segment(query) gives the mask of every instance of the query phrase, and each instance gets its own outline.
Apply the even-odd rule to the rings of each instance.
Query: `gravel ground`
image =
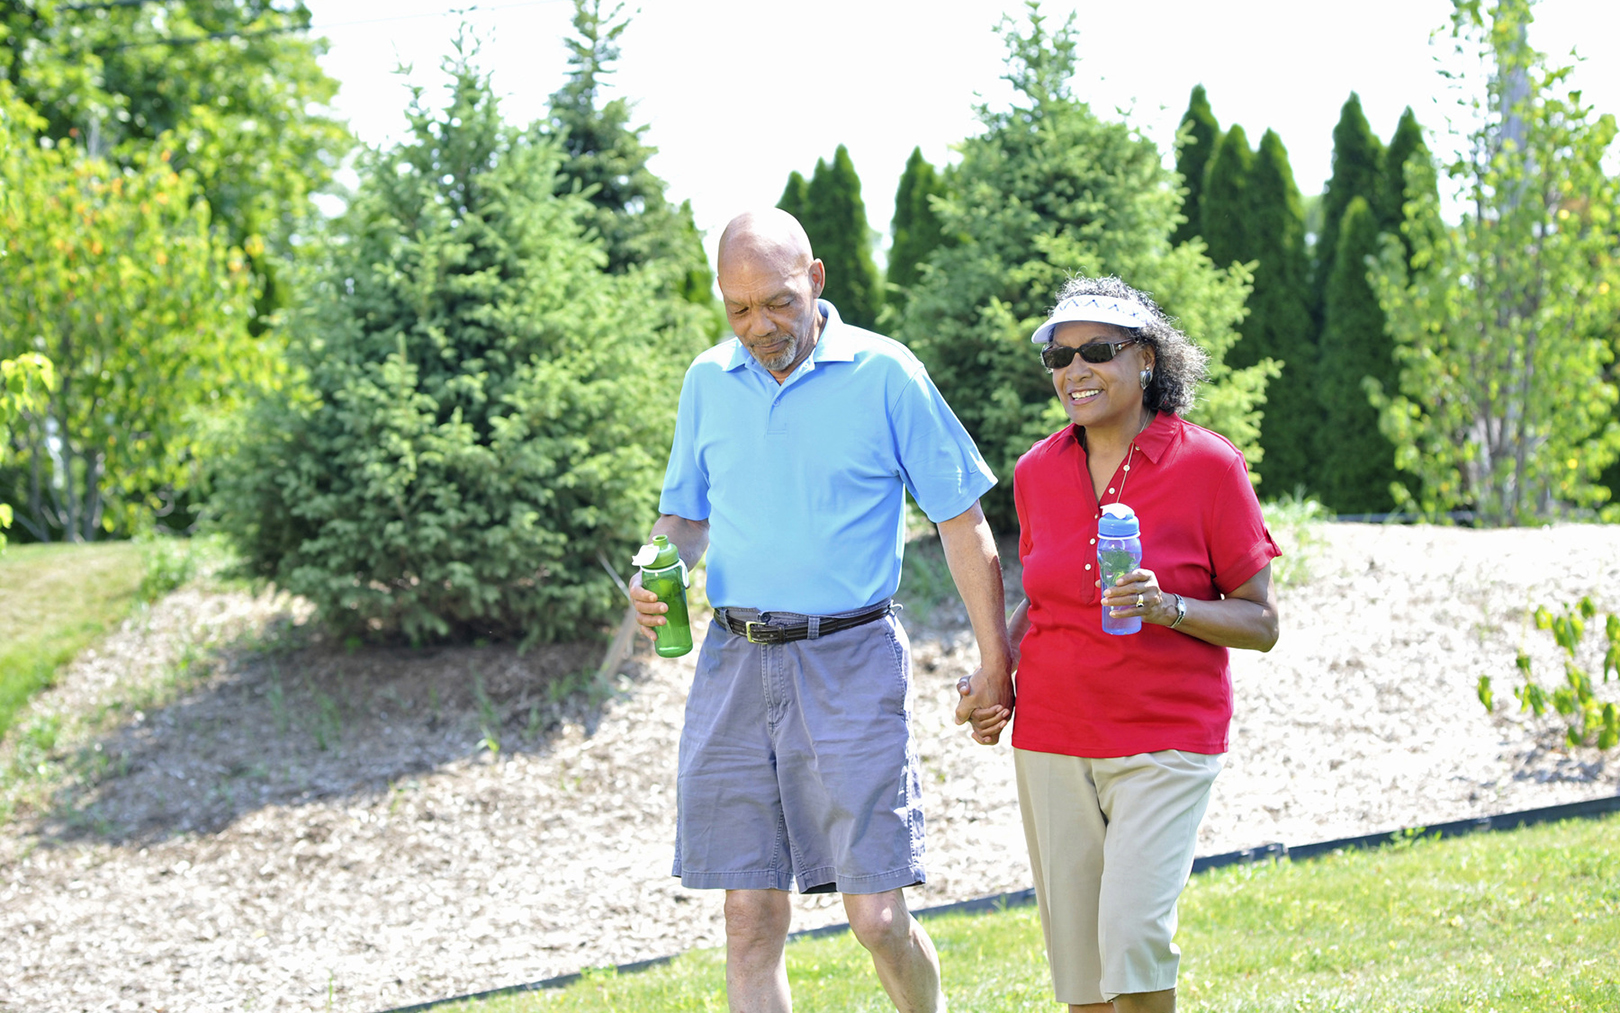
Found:
[[[586,643],[518,654],[503,648],[343,652],[308,636],[297,601],[191,587],[144,612],[74,665],[24,720],[66,719],[57,758],[80,775],[60,781],[48,803],[21,810],[0,836],[0,1010],[376,1010],[722,943],[719,894],[684,890],[670,877],[675,749],[692,660],[636,656],[608,695],[577,691],[602,648]],[[1525,646],[1545,683],[1562,670],[1547,634],[1526,627],[1526,606],[1594,595],[1604,609],[1620,609],[1620,526],[1499,531],[1330,524],[1314,530],[1309,579],[1283,591],[1283,639],[1269,655],[1233,652],[1237,707],[1229,759],[1199,837],[1202,854],[1279,841],[1297,843],[1610,795],[1620,789],[1620,764],[1593,751],[1561,748],[1556,725],[1509,714],[1516,651]],[[909,892],[916,907],[1028,886],[1007,747],[976,747],[949,721],[956,678],[973,667],[973,643],[942,608],[913,640],[930,851],[928,886]],[[836,898],[796,898],[795,929],[843,920]],[[73,734],[71,717],[122,702],[95,735]],[[1497,714],[1487,715],[1474,696],[1478,675],[1496,677]]]

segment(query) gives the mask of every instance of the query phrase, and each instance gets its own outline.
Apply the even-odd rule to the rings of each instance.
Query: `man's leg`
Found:
[[[1071,1003],[1068,1008],[1071,1013],[1175,1013],[1175,988],[1154,992],[1122,994],[1109,1003],[1079,1005]]]
[[[727,890],[724,905],[727,942],[726,976],[729,1007],[733,1013],[790,1013],[791,1003],[785,960],[785,944],[791,919],[790,894],[779,890]]]
[[[877,974],[887,994],[901,1013],[943,1013],[947,1005],[941,987],[939,962],[931,940],[918,922],[910,916],[900,888],[877,894],[843,894],[843,900],[852,930],[859,941],[871,953]]]

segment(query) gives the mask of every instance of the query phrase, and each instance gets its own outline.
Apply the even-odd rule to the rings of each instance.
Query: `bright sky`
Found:
[[[976,132],[975,103],[1006,104],[1002,42],[991,31],[1005,13],[1023,17],[1022,0],[955,0],[951,3],[852,0],[787,5],[764,0],[643,0],[623,37],[616,88],[635,103],[634,123],[647,125],[646,140],[660,149],[652,164],[675,200],[689,199],[711,246],[727,220],[742,209],[775,203],[791,170],[809,175],[817,160],[845,143],[859,174],[871,226],[886,233],[899,174],[914,145],[936,166],[952,158],[952,145]],[[1050,0],[1043,7],[1055,24],[1078,9],[1081,59],[1073,91],[1103,113],[1116,109],[1167,150],[1194,84],[1203,83],[1222,128],[1241,122],[1253,144],[1269,126],[1284,140],[1302,193],[1319,192],[1331,169],[1331,132],[1347,94],[1357,90],[1374,131],[1387,141],[1404,107],[1411,104],[1425,127],[1442,130],[1456,100],[1436,71],[1430,33],[1448,24],[1450,0],[1365,0],[1358,4],[1263,0],[1138,0],[1119,4]],[[496,0],[471,6],[438,0],[308,0],[318,32],[331,43],[322,65],[342,84],[337,106],[363,140],[375,145],[400,136],[407,93],[394,67],[413,64],[412,80],[433,88],[443,80],[437,69],[463,17],[475,30],[507,119],[524,124],[544,114],[547,98],[565,79],[571,0]],[[1565,57],[1574,46],[1585,59],[1574,79],[1599,110],[1620,113],[1620,4],[1610,0],[1542,0],[1530,42],[1543,52]]]

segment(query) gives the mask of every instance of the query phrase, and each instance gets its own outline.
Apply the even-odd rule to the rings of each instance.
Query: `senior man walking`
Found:
[[[854,935],[871,952],[878,978],[899,1011],[945,1009],[935,948],[907,909],[902,889],[925,881],[917,752],[911,729],[909,645],[891,605],[900,577],[905,489],[937,525],[953,578],[967,606],[985,670],[982,705],[1011,704],[1011,664],[999,560],[978,499],[996,480],[917,359],[898,342],[842,322],[835,307],[820,298],[826,275],[797,219],[776,209],[740,215],[721,236],[716,273],[735,338],[700,354],[687,373],[654,533],[667,536],[690,567],[708,550],[707,591],[716,613],[698,659],[680,746],[675,872],[687,887],[725,889],[729,1008],[750,1013],[791,1009],[784,951],[791,913],[788,891],[841,893]],[[645,634],[662,624],[666,607],[636,583],[631,589]]]

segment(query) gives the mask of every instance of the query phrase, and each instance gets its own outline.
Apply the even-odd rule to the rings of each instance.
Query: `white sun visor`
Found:
[[[1058,324],[1069,322],[1094,322],[1114,325],[1132,329],[1140,328],[1152,324],[1155,319],[1146,307],[1134,301],[1098,295],[1079,295],[1069,297],[1058,304],[1049,317],[1032,335],[1032,343],[1047,344],[1053,340],[1053,331]]]

